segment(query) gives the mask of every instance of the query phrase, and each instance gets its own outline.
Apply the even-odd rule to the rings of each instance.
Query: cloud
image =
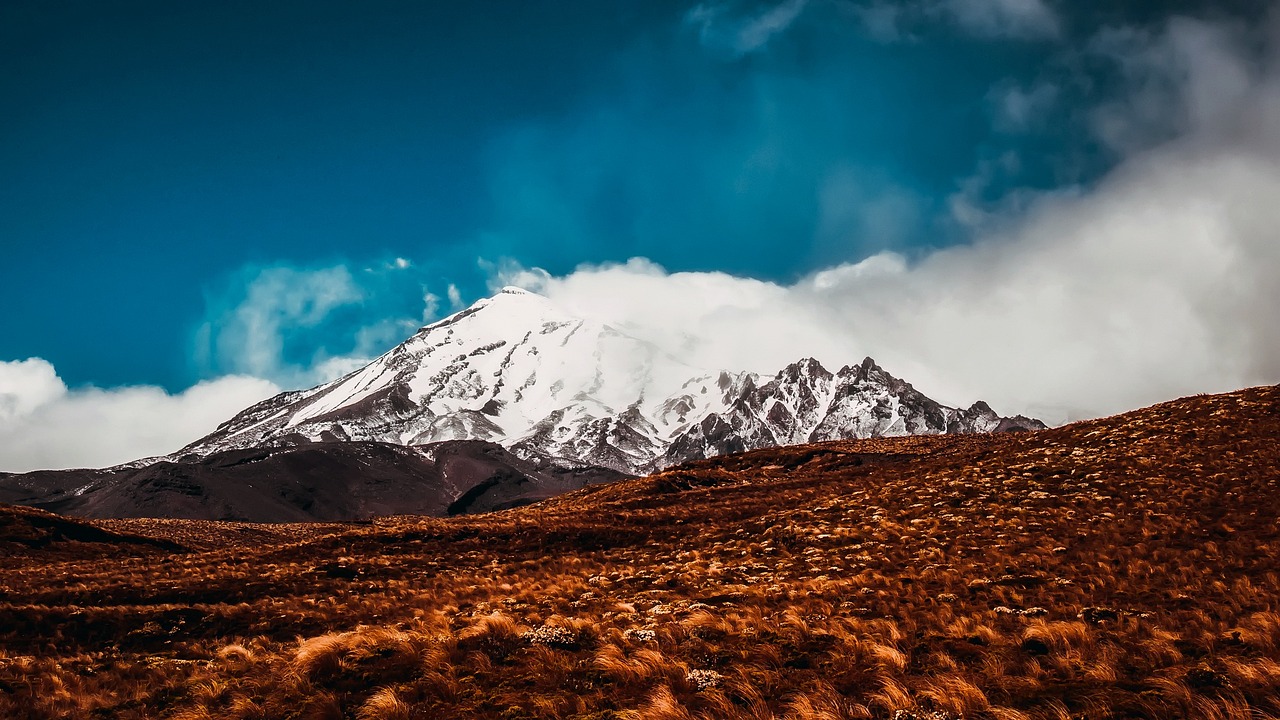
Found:
[[[284,377],[301,374],[305,369],[284,361],[285,335],[289,330],[316,327],[336,308],[360,302],[363,294],[346,267],[336,266],[315,270],[300,270],[289,267],[272,267],[257,271],[243,288],[243,295],[236,304],[209,321],[201,331],[207,346],[202,350],[222,368],[259,377]]]
[[[174,395],[152,386],[68,389],[50,363],[38,357],[20,361],[0,362],[0,471],[19,471],[81,467],[102,467],[174,451],[211,431],[239,411],[278,392],[276,385],[256,378],[231,376],[205,381]]]
[[[1236,122],[1238,111],[1267,79],[1260,77],[1265,61],[1259,48],[1275,46],[1270,40],[1258,43],[1245,26],[1233,23],[1213,23],[1175,16],[1158,32],[1147,28],[1113,27],[1101,32],[1089,43],[1088,54],[1115,64],[1127,91],[1091,111],[1091,121],[1098,138],[1114,149],[1127,155],[1191,132],[1203,133]],[[1274,122],[1272,117],[1259,119]]]
[[[794,23],[804,10],[809,0],[786,0],[754,15],[746,15],[736,12],[735,3],[701,4],[686,13],[685,22],[698,28],[699,38],[704,45],[712,49],[728,51],[735,56],[741,56],[758,51],[765,47],[773,37],[785,31]]]
[[[841,6],[845,13],[852,16],[864,29],[871,38],[879,42],[888,43],[901,41],[909,37],[904,26],[908,23],[906,17],[919,9],[881,0],[873,0],[865,3],[847,3]]]
[[[1273,35],[1246,43],[1228,28],[1178,19],[1112,54],[1117,62],[1132,62],[1133,103],[1108,106],[1111,119],[1145,142],[1128,144],[1122,163],[1094,186],[1036,194],[1003,214],[972,242],[913,257],[888,251],[817,272],[792,283],[771,283],[719,273],[668,272],[643,258],[615,265],[585,266],[562,276],[511,266],[502,269],[500,281],[531,287],[577,312],[609,320],[703,366],[771,371],[805,354],[837,366],[870,355],[939,400],[962,405],[983,397],[1004,413],[1027,412],[1057,421],[1108,414],[1188,394],[1280,382],[1280,238],[1280,76],[1274,55],[1252,52],[1259,42],[1275,50]],[[1150,112],[1148,92],[1175,112],[1174,136],[1158,144],[1152,139],[1170,131],[1161,114]],[[1219,72],[1226,87],[1214,86]]]
[[[949,24],[968,36],[986,39],[1039,40],[1055,39],[1061,36],[1061,20],[1053,8],[1043,0],[920,0],[897,2],[882,0],[845,1],[843,10],[858,20],[870,37],[882,43],[916,39],[919,28],[938,23]]]
[[[415,266],[409,259],[399,257],[355,275],[344,265],[316,268],[300,268],[284,265],[245,268],[218,291],[208,293],[206,319],[196,333],[196,362],[206,374],[245,374],[268,379],[282,386],[292,388],[313,386],[352,371],[400,341],[422,323],[436,318],[440,300],[411,275]]]
[[[450,283],[447,287],[447,296],[450,306],[452,312],[457,312],[465,307],[460,290],[455,284]]]
[[[64,395],[67,389],[50,364],[38,358],[27,359],[29,360],[0,363],[0,422],[9,420],[26,415],[36,408]]]
[[[1026,88],[1007,82],[994,87],[988,94],[987,100],[990,105],[995,127],[1000,131],[1012,133],[1024,132],[1046,121],[1059,100],[1060,90],[1054,83],[1042,82]]]
[[[958,190],[947,198],[952,222],[974,234],[991,233],[1006,229],[1036,203],[1051,195],[1068,196],[1076,194],[1076,188],[1069,187],[1047,190],[1016,187],[996,195],[994,199],[987,199],[993,188],[1008,187],[1022,169],[1022,156],[1012,150],[1007,150],[997,156],[980,159],[974,173],[958,181]]]
[[[979,37],[1029,39],[1047,39],[1057,37],[1060,33],[1060,22],[1056,13],[1042,0],[942,0],[932,6],[932,10],[948,17],[964,30]]]

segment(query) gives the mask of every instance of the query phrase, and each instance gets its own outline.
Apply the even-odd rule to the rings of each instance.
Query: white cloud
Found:
[[[424,292],[423,298],[424,308],[421,316],[423,323],[429,323],[439,318],[440,297],[430,292]]]
[[[210,317],[198,334],[197,345],[207,366],[227,374],[172,394],[156,386],[67,388],[51,363],[39,358],[0,363],[0,471],[106,466],[174,451],[208,433],[240,411],[280,391],[324,382],[361,368],[377,353],[403,340],[419,325],[415,319],[393,317],[368,321],[349,331],[350,351],[331,355],[324,347],[304,349],[302,359],[292,363],[285,358],[285,346],[293,333],[321,327],[337,309],[363,304],[368,294],[343,265],[315,270],[274,267],[247,272],[242,286],[236,285],[225,298],[215,298]],[[427,319],[434,319],[433,295],[425,293]],[[411,268],[413,263],[397,261],[389,271]],[[451,285],[450,302],[458,293]]]
[[[1180,57],[1161,86],[1163,104],[1180,109],[1178,133],[1172,141],[1130,155],[1094,188],[1036,197],[980,227],[994,228],[970,245],[951,247],[912,261],[891,252],[825,270],[788,286],[714,273],[669,273],[642,258],[616,266],[586,267],[560,278],[535,269],[505,268],[499,281],[530,287],[581,313],[610,320],[706,367],[772,370],[805,354],[837,366],[869,355],[940,400],[961,405],[983,397],[1000,411],[1033,413],[1054,421],[1113,413],[1188,394],[1280,382],[1280,202],[1280,81],[1274,67],[1246,55],[1232,33],[1179,20],[1125,57],[1144,58],[1148,48],[1176,47]],[[1119,116],[1137,133],[1151,134],[1144,104]],[[1229,81],[1224,91],[1203,67],[1221,69]]]
[[[67,389],[51,364],[37,357],[21,361],[0,362],[0,471],[14,471],[107,466],[174,451],[211,431],[239,411],[279,391],[271,382],[249,377],[229,376],[203,382],[174,395],[154,386]]]
[[[801,14],[809,0],[785,0],[756,15],[744,16],[734,11],[733,3],[701,4],[686,13],[685,22],[698,27],[699,38],[704,45],[715,49],[726,50],[738,57],[755,52],[765,47],[773,37],[787,30]]]
[[[57,375],[52,365],[39,358],[32,358],[28,360],[0,363],[0,422],[6,421],[26,415],[36,408],[65,394],[68,389]]]

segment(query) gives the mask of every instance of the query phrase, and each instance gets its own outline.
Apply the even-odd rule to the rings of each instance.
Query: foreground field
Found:
[[[696,463],[653,476],[589,489],[522,510],[447,520],[389,518],[367,525],[236,526],[205,523],[110,521],[90,526],[31,511],[6,510],[0,540],[0,717],[207,718],[753,718],[1280,718],[1280,389],[1261,388],[1177,401],[1130,414],[1034,433],[843,442],[775,449]]]

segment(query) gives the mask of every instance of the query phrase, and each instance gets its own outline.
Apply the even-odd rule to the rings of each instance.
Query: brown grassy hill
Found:
[[[118,532],[103,528],[87,521],[63,517],[43,510],[0,503],[0,557],[12,558],[25,557],[21,562],[45,562],[57,558],[83,559],[89,557],[133,555],[145,556],[182,549],[179,545],[165,538],[151,534],[138,535],[123,528]]]
[[[8,563],[0,574],[0,717],[346,718],[753,718],[1280,718],[1280,387],[1180,400],[1120,416],[1032,433],[858,441],[782,448],[699,462],[646,478],[583,490],[539,505],[488,515],[444,519],[390,518],[338,532],[302,533],[275,543],[237,543],[163,558]],[[129,528],[168,537],[176,526],[162,523]]]

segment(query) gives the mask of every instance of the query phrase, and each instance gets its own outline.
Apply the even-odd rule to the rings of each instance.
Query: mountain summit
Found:
[[[1002,418],[980,401],[966,411],[942,406],[880,368],[871,358],[832,373],[814,359],[801,359],[770,378],[753,373],[691,367],[654,345],[600,322],[572,316],[543,296],[512,286],[451,316],[421,328],[415,335],[354,373],[309,390],[283,393],[245,410],[209,435],[174,454],[175,459],[253,447],[353,440],[412,445],[462,439],[493,441],[525,458],[560,466],[595,465],[630,473],[645,473],[682,461],[767,446],[835,439],[915,434],[960,433],[1042,428],[1042,423],[1022,417]]]

